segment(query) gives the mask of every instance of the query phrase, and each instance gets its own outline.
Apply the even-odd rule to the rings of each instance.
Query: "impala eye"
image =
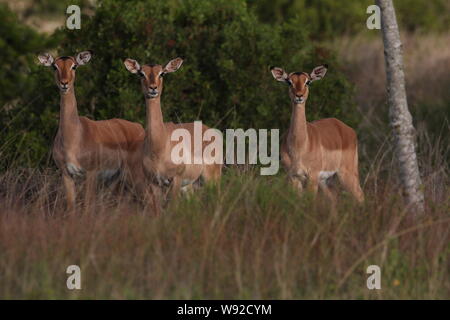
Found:
[[[143,71],[139,71],[138,74],[140,77],[145,77],[145,73]]]
[[[285,80],[288,85],[291,86],[292,84],[291,80],[289,79],[287,79]]]
[[[55,64],[53,64],[50,66],[54,69],[52,70],[57,70],[57,68]]]
[[[161,72],[163,73],[160,73],[160,77],[163,78],[166,73],[165,72]]]
[[[77,65],[73,65],[71,69],[73,70],[77,70],[75,69],[79,66]]]
[[[306,85],[309,86],[310,86],[311,82],[309,79],[307,82],[306,80]]]

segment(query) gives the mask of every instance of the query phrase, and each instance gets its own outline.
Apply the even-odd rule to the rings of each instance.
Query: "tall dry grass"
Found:
[[[450,260],[449,168],[443,155],[449,147],[428,142],[424,134],[419,140],[425,153],[420,156],[421,166],[427,176],[424,180],[427,203],[426,216],[416,220],[411,220],[401,200],[390,148],[381,147],[371,161],[362,164],[365,205],[359,206],[344,192],[334,213],[320,194],[317,202],[307,194],[300,196],[286,184],[284,175],[260,177],[255,170],[226,169],[220,188],[206,187],[194,195],[172,202],[161,217],[155,217],[137,201],[125,193],[119,194],[109,187],[99,187],[96,203],[87,211],[83,209],[83,190],[80,194],[79,212],[71,217],[65,214],[63,193],[58,175],[54,170],[24,170],[12,169],[0,175],[0,297],[4,299],[19,298],[58,299],[176,299],[224,298],[287,299],[450,299]],[[80,265],[82,272],[82,291],[69,291],[66,287],[66,267],[73,264]],[[373,264],[380,265],[382,274],[382,290],[368,290],[366,286],[366,267]]]
[[[449,89],[450,83],[450,34],[401,34],[403,49],[404,69],[409,105],[422,104],[435,104],[448,103],[450,96]],[[367,37],[367,33],[355,36],[338,38],[331,46],[338,51],[338,55],[343,65],[344,71],[357,88],[355,94],[358,105],[366,112],[378,112],[381,105],[385,102],[386,90],[386,81],[384,55],[384,50],[381,35],[377,37]],[[369,113],[366,117],[371,118]]]
[[[450,143],[449,135],[450,127],[450,50],[449,33],[445,34],[402,34],[404,67],[409,109],[412,114],[419,141],[417,150],[419,154],[428,158],[427,151],[435,143],[437,149]],[[386,81],[383,42],[380,34],[376,34],[377,31],[371,31],[373,37],[369,37],[367,33],[355,36],[341,37],[331,44],[332,48],[336,50],[343,67],[343,71],[351,82],[355,85],[355,99],[361,112],[362,118],[358,128],[358,132],[360,144],[360,157],[365,162],[371,162],[373,157],[377,155],[378,149],[388,153],[391,145],[390,137],[385,134],[389,131],[388,108],[386,98]],[[435,166],[430,162],[423,169],[423,175],[427,180],[431,171],[441,170],[441,165]],[[450,161],[448,149],[441,149],[443,158],[446,162]]]

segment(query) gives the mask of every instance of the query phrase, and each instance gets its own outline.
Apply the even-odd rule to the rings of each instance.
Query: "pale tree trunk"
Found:
[[[419,214],[424,213],[424,198],[415,147],[416,140],[415,131],[412,121],[412,117],[408,109],[403,68],[402,53],[402,46],[392,0],[377,0],[377,4],[381,10],[381,25],[383,38],[387,81],[387,86],[390,124],[394,134],[395,142],[395,149],[399,172],[399,176],[402,186],[406,202],[412,212]]]

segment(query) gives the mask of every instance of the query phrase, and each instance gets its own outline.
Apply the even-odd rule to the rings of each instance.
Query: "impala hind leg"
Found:
[[[76,194],[75,183],[73,179],[73,178],[66,174],[63,174],[63,181],[65,189],[67,205],[67,209],[69,213],[73,212],[75,208]]]
[[[182,180],[180,177],[177,176],[173,178],[172,182],[168,191],[170,199],[171,200],[175,200],[179,194],[181,188]]]
[[[184,195],[189,196],[193,194],[194,192],[194,183],[181,187],[181,191]]]
[[[288,178],[288,182],[292,185],[294,189],[298,191],[299,194],[302,194],[304,187],[303,189],[303,184],[301,180],[297,177],[288,175],[287,180]]]
[[[287,177],[288,182],[298,193],[300,195],[302,194],[304,189],[304,185],[303,181],[298,177],[300,176],[292,175],[288,174]]]
[[[319,185],[320,188],[324,195],[329,199],[332,209],[334,210],[335,207],[337,202],[336,195],[333,191],[331,187],[328,185],[328,181],[326,180],[320,180]]]
[[[86,184],[84,201],[85,211],[88,212],[95,199],[96,191],[96,178],[97,172],[95,171],[88,171],[87,170],[86,175],[85,186]]]
[[[222,164],[214,164],[212,165],[207,165],[204,169],[200,180],[203,180],[198,182],[202,183],[201,182],[208,184],[216,185],[218,189],[219,195],[221,191],[220,184],[221,174],[222,168]]]
[[[364,194],[360,186],[358,174],[355,174],[348,171],[342,171],[338,173],[338,177],[340,182],[345,190],[351,193],[358,202],[361,203],[364,201]]]
[[[145,187],[144,195],[144,199],[146,204],[147,204],[151,211],[154,216],[160,216],[162,212],[162,208],[161,203],[163,193],[160,187],[156,185],[152,184],[151,185],[146,188]]]
[[[207,183],[211,182],[216,183],[220,181],[222,168],[222,164],[213,164],[209,165],[205,165],[204,169],[202,173],[202,177],[204,182]]]
[[[315,174],[310,176],[307,185],[307,189],[312,195],[314,199],[316,198],[318,190],[320,185],[320,181],[318,177],[318,174]]]

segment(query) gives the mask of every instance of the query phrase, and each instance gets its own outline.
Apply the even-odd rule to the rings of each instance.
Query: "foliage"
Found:
[[[20,23],[14,14],[4,5],[0,5],[0,57],[2,65],[0,72],[0,100],[1,107],[7,102],[19,96],[30,87],[30,80],[27,73],[29,69],[28,65],[33,61],[33,57],[32,53],[45,47],[45,38],[32,29],[27,27]]]
[[[325,79],[314,84],[307,107],[309,119],[335,116],[354,126],[356,119],[355,105],[352,101],[352,88],[342,75],[332,52],[315,46],[308,39],[307,28],[298,28],[301,23],[296,17],[279,25],[272,26],[259,22],[255,15],[249,11],[244,0],[210,0],[163,1],[137,0],[129,1],[105,0],[99,2],[94,17],[83,17],[81,30],[61,30],[54,36],[61,41],[57,51],[61,55],[73,55],[82,50],[92,49],[95,55],[90,64],[77,69],[76,91],[80,114],[99,119],[118,117],[144,123],[144,102],[138,78],[126,71],[122,61],[128,57],[136,59],[141,63],[166,63],[171,59],[181,55],[186,61],[177,73],[168,75],[165,79],[165,91],[161,99],[166,121],[185,122],[200,119],[208,125],[220,128],[287,128],[291,112],[286,87],[274,80],[268,70],[271,65],[281,66],[290,71],[311,71],[314,66],[326,62],[331,66]],[[31,159],[33,164],[43,156],[43,148],[48,148],[55,133],[58,114],[58,95],[50,70],[44,67],[32,68],[28,75],[35,84],[33,94],[25,95],[21,107],[28,117],[35,120],[28,128],[28,136],[34,136],[35,140],[27,138],[21,148],[39,150]],[[24,124],[18,121],[16,130],[24,130]]]
[[[42,112],[45,105],[42,100],[49,97],[43,97],[40,91],[40,85],[43,78],[36,74],[36,53],[54,45],[54,41],[39,34],[32,29],[22,24],[12,12],[5,5],[0,5],[0,58],[2,66],[0,70],[0,139],[0,155],[2,159],[2,167],[7,166],[7,160],[17,157],[20,150],[27,150],[24,161],[30,154],[35,164],[37,158],[43,156],[48,150],[48,139],[52,134],[45,137],[40,136],[49,129],[53,130],[54,126],[48,126],[40,121],[47,120],[48,116]]]
[[[21,19],[26,20],[33,17],[38,17],[38,19],[60,19],[65,17],[60,13],[65,13],[68,6],[73,5],[78,5],[84,11],[93,9],[95,0],[25,0],[19,5],[14,6],[14,11],[18,13]]]

